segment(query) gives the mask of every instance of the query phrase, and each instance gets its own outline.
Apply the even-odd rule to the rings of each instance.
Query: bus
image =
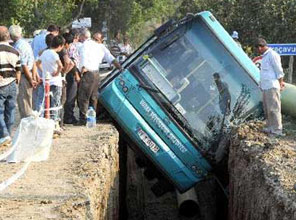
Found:
[[[227,153],[227,147],[222,140],[231,127],[247,120],[260,117],[262,113],[261,91],[258,85],[259,75],[258,69],[245,53],[233,40],[213,15],[207,11],[189,15],[178,21],[170,20],[154,31],[154,34],[123,63],[123,71],[114,70],[110,75],[103,80],[99,89],[99,100],[124,133],[134,144],[139,152],[145,156],[146,160],[172,184],[181,192],[186,191],[202,180],[213,174],[215,169]],[[157,187],[163,185],[158,183]]]

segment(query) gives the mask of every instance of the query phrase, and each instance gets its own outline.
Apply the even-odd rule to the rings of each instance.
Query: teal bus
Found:
[[[102,81],[99,91],[99,100],[112,117],[136,147],[155,168],[182,193],[192,187],[198,182],[213,174],[215,168],[225,155],[225,146],[221,142],[227,131],[232,126],[247,120],[260,116],[262,112],[261,101],[261,91],[258,86],[258,69],[244,52],[234,41],[210,12],[205,11],[197,14],[189,14],[179,21],[169,21],[155,30],[154,34],[123,63],[124,71],[115,70]]]

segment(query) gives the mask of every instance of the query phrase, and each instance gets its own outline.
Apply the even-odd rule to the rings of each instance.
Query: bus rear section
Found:
[[[223,139],[232,126],[249,119],[259,117],[261,113],[261,92],[257,84],[258,76],[253,74],[258,72],[253,63],[231,38],[210,12],[203,12],[198,14],[189,16],[177,22],[164,25],[124,63],[124,72],[114,72],[101,84],[99,100],[125,133],[135,144],[136,148],[181,192],[188,190],[197,183],[213,173],[213,168],[221,163],[227,152],[227,146],[222,145]]]

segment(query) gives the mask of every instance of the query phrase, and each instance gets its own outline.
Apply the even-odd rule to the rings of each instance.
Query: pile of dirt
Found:
[[[118,219],[119,215],[119,164],[118,143],[119,139],[117,130],[110,124],[99,124],[96,128],[90,129],[72,126],[67,129],[60,138],[54,140],[49,159],[47,161],[32,163],[24,175],[13,184],[0,193],[0,219],[39,219]],[[19,170],[25,164],[21,163],[10,164],[2,162],[0,165],[0,182],[5,180]]]
[[[260,121],[255,121],[242,125],[233,131],[232,143],[231,143],[229,156],[230,192],[230,206],[229,210],[231,219],[265,220],[292,219],[296,219],[296,170],[295,166],[296,162],[296,120],[290,117],[284,117],[284,127],[285,137],[270,136],[262,132],[264,123]]]

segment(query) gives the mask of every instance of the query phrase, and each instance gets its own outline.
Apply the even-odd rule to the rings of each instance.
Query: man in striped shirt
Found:
[[[7,27],[4,26],[0,26],[0,147],[11,142],[11,128],[14,122],[14,117],[16,104],[17,90],[17,84],[20,79],[20,69],[21,67],[19,53],[17,50],[10,46],[8,42],[9,38],[9,33]]]

